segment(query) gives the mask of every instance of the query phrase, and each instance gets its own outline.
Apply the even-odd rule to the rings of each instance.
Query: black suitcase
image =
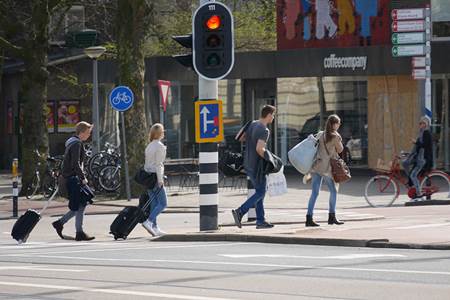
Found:
[[[110,234],[112,234],[115,240],[121,238],[125,240],[138,223],[145,221],[147,213],[153,199],[149,199],[144,205],[134,206],[126,206],[119,214],[114,220],[110,227]],[[145,195],[141,195],[140,200],[141,204],[144,196]]]
[[[58,193],[58,186],[53,194],[48,200],[45,205],[43,209],[39,212],[35,210],[29,209],[21,216],[19,218],[15,223],[13,227],[11,232],[11,236],[20,244],[26,242],[30,234],[41,218],[41,214],[45,211],[51,202]]]
[[[12,229],[11,234],[13,239],[17,240],[19,244],[25,243],[29,235],[39,221],[41,216],[36,210],[28,209],[15,223]]]

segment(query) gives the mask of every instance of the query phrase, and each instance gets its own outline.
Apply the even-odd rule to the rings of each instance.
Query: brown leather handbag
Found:
[[[351,179],[351,176],[349,168],[345,162],[340,158],[336,158],[330,157],[330,160],[332,175],[333,180],[337,183],[343,183]],[[325,142],[325,138],[323,138],[323,143],[328,156],[330,156],[330,155]]]

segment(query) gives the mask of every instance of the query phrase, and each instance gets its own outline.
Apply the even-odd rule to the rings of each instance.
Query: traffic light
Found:
[[[172,57],[184,66],[192,69],[193,67],[192,53],[188,53],[190,54],[177,55],[173,55]],[[172,36],[174,40],[184,47],[190,49],[192,48],[192,34],[188,34],[190,35]]]
[[[234,44],[233,17],[231,12],[224,4],[217,2],[209,2],[199,7],[195,13],[193,19],[193,65],[197,73],[205,79],[216,80],[223,78],[231,71],[234,63]]]

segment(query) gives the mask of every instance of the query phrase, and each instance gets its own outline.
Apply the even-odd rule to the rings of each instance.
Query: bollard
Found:
[[[255,192],[254,186],[248,176],[247,179],[247,186],[248,190],[247,199],[251,197]],[[256,211],[255,207],[254,207],[249,210],[247,215],[248,217],[247,221],[250,222],[256,221]]]
[[[18,159],[16,158],[13,159],[12,168],[12,173],[13,179],[12,177],[13,189],[13,217],[18,217],[18,197],[19,193],[18,188]]]

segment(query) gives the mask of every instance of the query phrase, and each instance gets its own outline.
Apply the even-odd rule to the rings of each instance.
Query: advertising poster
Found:
[[[390,44],[390,0],[277,0],[277,50],[283,50],[305,48],[324,48],[369,46]]]
[[[49,133],[54,133],[55,131],[55,102],[53,101],[48,101],[45,109],[46,109],[47,124],[48,132]]]
[[[79,101],[58,101],[58,109],[57,113],[58,117],[58,132],[75,132],[75,126],[80,120],[79,105]]]

